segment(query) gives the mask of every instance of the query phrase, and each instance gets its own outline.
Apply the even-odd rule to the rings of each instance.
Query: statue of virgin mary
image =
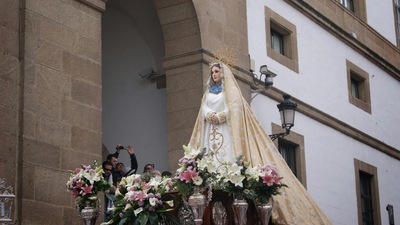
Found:
[[[241,155],[254,166],[261,164],[275,166],[284,180],[288,187],[280,189],[282,194],[274,197],[275,205],[273,209],[272,219],[275,225],[290,225],[294,224],[299,225],[327,225],[333,224],[321,210],[301,183],[294,175],[261,125],[253,114],[250,107],[242,95],[239,87],[229,67],[222,63],[216,63],[211,65],[210,70],[210,77],[208,80],[208,88],[203,96],[201,106],[191,138],[189,144],[190,148],[197,148],[204,147],[213,154],[219,163],[234,162],[235,158]]]

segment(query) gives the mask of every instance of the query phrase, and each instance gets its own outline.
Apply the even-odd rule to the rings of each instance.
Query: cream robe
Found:
[[[201,138],[200,146],[206,147],[208,151],[213,151],[215,159],[222,164],[226,162],[235,162],[235,158],[234,154],[232,150],[230,134],[230,129],[227,123],[223,122],[215,125],[210,124],[212,123],[205,122],[204,127],[203,134]],[[202,116],[204,121],[208,114],[214,112],[219,113],[223,113],[224,117],[229,117],[228,111],[226,106],[225,108],[224,93],[222,92],[217,94],[211,93],[210,94],[208,90],[204,95],[204,99],[202,107]]]
[[[280,174],[283,178],[283,182],[289,186],[281,189],[282,195],[274,196],[275,204],[272,216],[273,222],[278,225],[331,225],[332,223],[321,210],[304,187],[294,175],[261,125],[253,114],[250,107],[242,95],[239,87],[230,69],[224,64],[221,72],[223,79],[222,85],[224,105],[228,113],[226,120],[229,136],[231,149],[230,150],[234,157],[242,155],[254,166],[260,164],[266,165],[269,164],[275,166]],[[203,98],[202,104],[189,144],[192,147],[203,147],[207,141],[210,124],[205,119],[205,115],[203,111],[207,104],[208,95],[207,91]]]

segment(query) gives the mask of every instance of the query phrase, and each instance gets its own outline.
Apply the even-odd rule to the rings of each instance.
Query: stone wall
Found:
[[[81,224],[77,216],[73,201],[66,192],[65,184],[69,176],[68,170],[78,167],[81,163],[90,164],[94,158],[101,162],[101,18],[101,12],[105,7],[105,3],[101,0],[82,1],[70,0],[27,0],[25,1],[2,1],[0,9],[1,20],[0,29],[2,46],[0,57],[1,68],[0,81],[1,92],[0,109],[1,120],[0,129],[1,148],[0,177],[5,177],[10,185],[14,186],[17,197],[14,209],[14,218],[18,224]]]

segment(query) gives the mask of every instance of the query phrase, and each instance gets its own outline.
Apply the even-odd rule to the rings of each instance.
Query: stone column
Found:
[[[8,183],[15,184],[16,202],[14,209],[15,220],[20,224],[80,224],[72,199],[66,192],[65,184],[69,176],[68,170],[74,169],[81,164],[89,164],[96,158],[101,164],[101,17],[101,13],[105,8],[105,2],[101,0],[24,0],[18,1],[8,0],[1,3],[0,36],[1,42],[6,44],[0,50],[0,91],[2,97],[0,101],[0,137],[1,145],[0,176],[8,179]]]

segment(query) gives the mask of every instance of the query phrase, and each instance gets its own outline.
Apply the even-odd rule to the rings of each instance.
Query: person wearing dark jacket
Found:
[[[138,163],[136,157],[134,153],[134,149],[131,145],[126,148],[118,144],[116,147],[116,152],[108,155],[107,160],[112,162],[113,166],[112,174],[113,176],[113,182],[115,186],[121,181],[122,177],[130,175],[136,173],[138,167]],[[131,169],[125,173],[125,169],[123,164],[118,163],[118,159],[119,155],[121,149],[126,149],[128,153],[130,156],[131,165]],[[120,167],[120,169],[117,168]],[[116,166],[119,165],[118,167]]]

